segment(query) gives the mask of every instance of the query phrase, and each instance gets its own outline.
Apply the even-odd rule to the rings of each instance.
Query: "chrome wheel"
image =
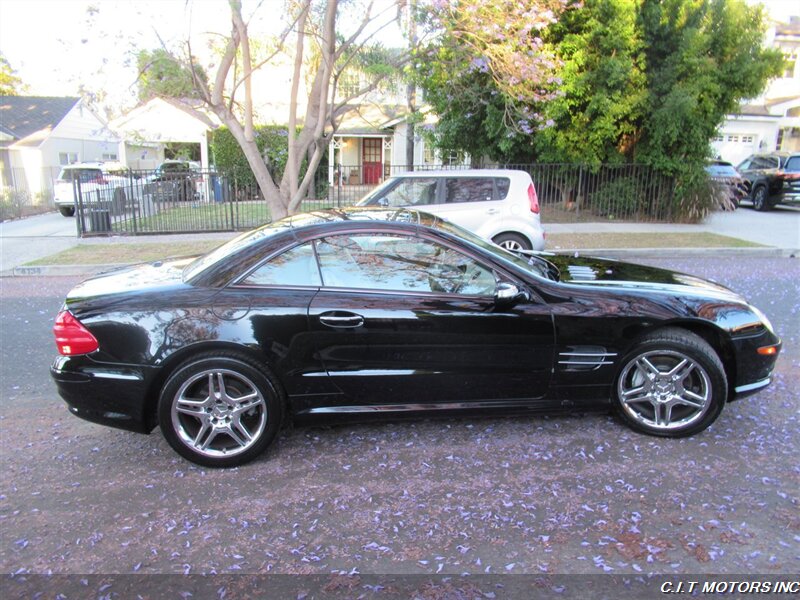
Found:
[[[639,354],[627,363],[618,380],[617,393],[623,412],[634,421],[654,430],[667,431],[690,426],[701,420],[710,408],[713,393],[711,379],[707,371],[695,360],[681,352],[672,350],[654,350]]]
[[[518,251],[524,249],[522,245],[518,242],[514,240],[509,239],[502,242],[499,245],[503,248],[510,251]]]
[[[267,402],[259,388],[243,373],[227,369],[217,368],[203,370],[191,376],[179,387],[172,401],[170,415],[173,430],[183,444],[193,451],[203,456],[215,458],[235,456],[248,450],[259,441],[266,427],[268,416]]]

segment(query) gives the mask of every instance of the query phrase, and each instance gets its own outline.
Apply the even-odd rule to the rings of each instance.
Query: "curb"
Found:
[[[599,258],[628,259],[636,257],[647,258],[661,258],[715,255],[713,256],[764,257],[783,257],[794,258],[800,256],[800,249],[774,248],[770,247],[756,248],[726,248],[667,248],[583,249],[579,250],[559,249],[555,253],[564,255],[583,256],[594,256]],[[117,263],[113,264],[63,265],[20,266],[0,273],[0,277],[28,277],[79,276],[87,277],[123,267],[137,263]]]

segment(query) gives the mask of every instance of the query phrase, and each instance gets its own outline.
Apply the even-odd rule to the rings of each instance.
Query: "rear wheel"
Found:
[[[530,242],[526,237],[516,233],[504,233],[496,236],[491,240],[498,245],[507,250],[513,251],[526,250],[532,250],[532,246]]]
[[[766,187],[762,185],[755,188],[752,194],[753,208],[758,211],[766,211],[770,209],[770,206],[768,202],[768,196]]]
[[[59,209],[60,214],[65,217],[70,217],[74,216],[75,212],[75,210],[74,206],[60,206]]]
[[[620,417],[633,429],[648,434],[667,437],[682,437],[692,435],[706,429],[719,416],[727,397],[727,380],[723,366],[716,352],[705,340],[686,330],[670,328],[655,332],[646,337],[624,358],[614,391],[615,406]]]
[[[158,414],[160,427],[168,443],[182,456],[195,463],[211,467],[230,467],[246,463],[261,454],[277,435],[282,419],[283,397],[277,384],[253,362],[243,356],[232,353],[208,353],[190,360],[177,368],[164,385],[159,401]]]

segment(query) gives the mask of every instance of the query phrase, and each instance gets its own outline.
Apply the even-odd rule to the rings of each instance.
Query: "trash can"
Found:
[[[217,174],[212,174],[211,179],[213,191],[214,201],[218,203],[223,202],[222,187],[220,178]]]
[[[111,219],[110,210],[96,208],[89,210],[89,230],[94,233],[106,233],[111,232]]]

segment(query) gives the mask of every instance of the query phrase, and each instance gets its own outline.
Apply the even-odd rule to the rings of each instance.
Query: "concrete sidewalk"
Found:
[[[656,236],[669,233],[715,233],[764,245],[767,248],[678,248],[584,249],[579,252],[584,255],[598,254],[609,257],[641,256],[656,255],[715,254],[800,256],[800,209],[783,207],[767,212],[758,212],[745,207],[733,212],[712,214],[705,222],[698,224],[622,223],[610,221],[585,223],[545,223],[545,230],[550,234],[639,233],[650,233]],[[119,236],[78,239],[71,227],[75,226],[72,219],[55,220],[45,215],[28,219],[0,224],[0,276],[56,274],[65,275],[78,275],[96,272],[107,265],[36,267],[22,267],[26,263],[51,255],[77,245],[98,246],[113,244],[130,244],[203,241],[213,240],[221,243],[239,234],[234,232],[134,236]]]

